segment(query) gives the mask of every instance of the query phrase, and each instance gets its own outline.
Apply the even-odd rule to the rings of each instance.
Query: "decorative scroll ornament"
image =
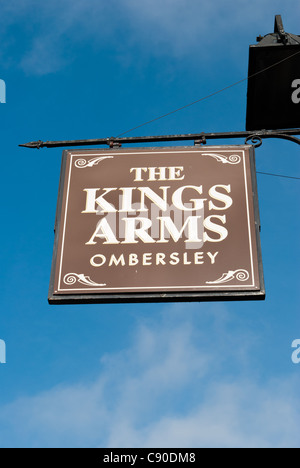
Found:
[[[245,144],[248,144],[250,141],[255,148],[259,148],[262,144],[263,142],[261,136],[256,134],[254,134],[252,135],[247,137],[245,141]]]
[[[233,279],[237,279],[239,281],[246,281],[248,280],[250,276],[248,271],[243,269],[239,269],[234,271],[231,270],[226,273],[223,274],[222,277],[215,281],[207,281],[206,284],[220,284],[229,282],[233,280]]]
[[[237,155],[231,155],[228,157],[220,154],[210,153],[203,153],[203,156],[207,156],[215,158],[218,162],[222,162],[224,164],[228,164],[235,165],[240,163],[241,161],[241,157]]]
[[[92,167],[99,164],[102,161],[106,159],[111,159],[114,157],[112,156],[106,156],[104,157],[99,157],[92,159],[88,161],[87,160],[82,158],[75,161],[75,167],[80,169],[90,167]]]
[[[73,285],[77,283],[75,282],[78,282],[84,285],[94,287],[104,287],[107,285],[105,284],[100,284],[96,283],[90,279],[91,278],[83,274],[70,273],[66,275],[65,276],[63,280],[66,285]]]

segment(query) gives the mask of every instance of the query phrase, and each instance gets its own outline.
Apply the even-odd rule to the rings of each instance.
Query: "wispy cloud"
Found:
[[[296,434],[299,429],[296,413],[296,399],[286,402],[287,381],[284,385],[274,381],[265,388],[247,381],[237,379],[234,383],[208,385],[206,396],[202,402],[185,415],[164,415],[159,419],[145,427],[139,428],[129,424],[124,426],[121,432],[116,426],[110,438],[110,447],[133,445],[144,447],[189,447],[260,448],[299,447],[299,443],[296,439]]]
[[[217,54],[220,49],[229,55],[239,46],[241,33],[246,40],[255,40],[254,34],[272,32],[274,15],[278,13],[286,14],[289,28],[296,29],[298,25],[296,19],[300,11],[299,0],[291,0],[284,6],[280,0],[240,0],[225,2],[221,0],[210,1],[186,0],[112,0],[108,2],[96,0],[53,0],[49,2],[11,0],[3,4],[0,22],[4,34],[10,34],[14,25],[19,29],[17,34],[28,38],[20,44],[20,64],[24,71],[31,74],[45,74],[57,71],[70,61],[73,47],[85,41],[98,50],[109,43],[120,57],[136,47],[140,47],[144,56],[163,55],[178,57],[189,57],[194,60],[209,59]]]
[[[222,305],[216,306],[168,306],[161,318],[156,315],[156,322],[143,319],[134,331],[132,345],[121,352],[102,356],[98,379],[91,382],[80,382],[75,385],[62,385],[48,390],[38,395],[21,398],[0,409],[0,438],[2,446],[41,447],[246,447],[299,447],[300,414],[299,400],[296,394],[296,383],[292,378],[279,376],[274,379],[264,379],[257,375],[251,355],[259,343],[255,337],[233,322]]]

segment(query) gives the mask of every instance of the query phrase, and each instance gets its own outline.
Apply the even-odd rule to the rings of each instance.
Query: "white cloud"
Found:
[[[112,434],[110,440],[110,447],[122,447],[133,444],[142,447],[199,447],[212,448],[216,447],[233,448],[272,448],[299,447],[299,441],[297,437],[299,426],[296,413],[297,401],[295,396],[292,401],[286,402],[286,390],[282,384],[275,382],[276,388],[275,392],[272,384],[269,388],[262,388],[256,384],[237,379],[234,383],[229,384],[209,385],[207,389],[209,393],[199,406],[192,409],[188,414],[181,416],[165,416],[147,427],[135,429],[131,426],[120,432],[116,429]],[[124,441],[124,434],[128,432],[129,436]]]
[[[98,378],[92,382],[81,382],[76,385],[61,385],[35,396],[24,397],[0,408],[0,437],[2,446],[41,447],[209,447],[299,447],[300,411],[295,379],[281,376],[266,380],[255,376],[256,370],[249,356],[254,353],[259,342],[239,323],[233,322],[223,305],[203,306],[185,304],[181,306],[167,306],[162,318],[156,315],[156,322],[143,320],[134,332],[132,345],[121,352],[103,356]]]

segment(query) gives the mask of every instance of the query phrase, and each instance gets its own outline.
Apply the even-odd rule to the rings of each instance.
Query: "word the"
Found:
[[[295,364],[299,364],[300,362],[300,339],[295,339],[292,344],[292,348],[296,348],[294,352],[292,354],[292,362]]]
[[[295,79],[292,84],[292,88],[296,88],[296,89],[292,94],[292,102],[295,104],[299,104],[300,102],[300,79]]]
[[[141,168],[131,168],[130,173],[135,173],[135,177],[134,182],[141,182],[145,180],[151,181],[165,181],[169,180],[170,181],[183,180],[186,176],[181,174],[185,167],[143,167]],[[144,179],[143,174],[145,173],[147,174],[146,179]]]
[[[0,79],[0,103],[6,103],[6,85],[4,80]]]
[[[6,364],[6,346],[5,341],[1,340],[0,341],[0,364]]]

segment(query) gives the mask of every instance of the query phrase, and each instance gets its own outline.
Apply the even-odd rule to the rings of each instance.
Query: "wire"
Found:
[[[116,136],[116,139],[126,134],[138,129],[151,123],[155,122],[178,112],[210,98],[217,95],[242,83],[258,75],[263,73],[292,58],[300,54],[300,51],[264,69],[234,83],[228,86],[210,94],[204,97],[190,103],[167,113],[143,123],[124,132]]]
[[[116,138],[118,138],[124,135],[142,127],[149,124],[164,118],[178,112],[194,105],[200,102],[208,99],[216,95],[237,85],[247,80],[247,78],[246,78],[224,88],[209,95],[199,99],[195,101],[167,113],[159,117],[153,119],[137,126],[129,130],[118,135]]]
[[[300,180],[300,177],[296,177],[288,176],[280,174],[278,174],[263,172],[257,171],[257,174],[259,174],[271,176],[285,178],[289,179]]]

